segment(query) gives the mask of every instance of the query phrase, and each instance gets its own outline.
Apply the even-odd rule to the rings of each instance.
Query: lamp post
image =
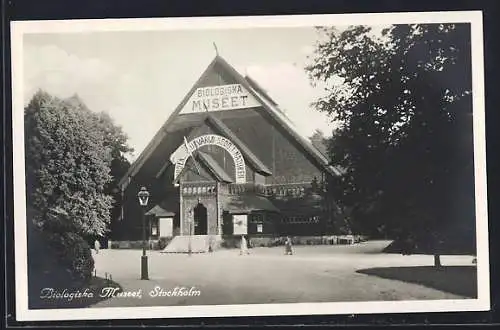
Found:
[[[192,228],[193,218],[192,220],[193,215],[193,211],[191,209],[189,212],[188,222],[189,230],[188,247],[188,255],[191,256],[192,252],[191,235],[192,237]]]
[[[146,254],[146,228],[145,213],[149,198],[149,193],[145,187],[141,187],[141,188],[137,196],[142,210],[142,232],[143,246],[141,260],[141,280],[148,280],[148,258]]]

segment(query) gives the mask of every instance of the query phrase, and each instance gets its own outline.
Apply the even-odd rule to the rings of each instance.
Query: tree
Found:
[[[125,156],[135,150],[128,145],[128,136],[123,132],[121,127],[117,126],[106,112],[102,112],[97,115],[98,121],[102,128],[105,138],[105,144],[111,151],[111,155],[110,172],[112,179],[105,188],[105,192],[113,197],[114,202],[111,212],[111,217],[110,230],[112,231],[118,227],[116,227],[117,221],[120,217],[122,212],[121,206],[122,198],[122,193],[118,184],[119,180],[125,175],[131,164]]]
[[[470,26],[466,24],[430,24],[426,25],[399,25],[387,27],[379,36],[366,26],[352,26],[341,32],[330,28],[319,29],[326,38],[318,43],[312,63],[306,69],[313,83],[326,83],[328,94],[315,103],[316,108],[331,115],[340,124],[335,137],[329,141],[328,152],[332,162],[345,169],[345,175],[332,185],[330,190],[350,211],[355,228],[374,234],[382,228],[386,233],[403,239],[411,234],[416,236],[437,254],[443,249],[443,240],[449,246],[468,241],[467,251],[475,250],[474,232],[474,200],[472,127]],[[458,229],[451,233],[450,228]]]
[[[107,112],[93,113],[92,113],[103,136],[104,147],[108,148],[111,156],[110,169],[110,174],[113,179],[109,182],[105,191],[110,194],[115,193],[118,186],[117,184],[130,167],[130,163],[125,156],[135,150],[128,145],[128,136],[123,131],[121,127],[116,125]],[[65,101],[77,108],[89,112],[89,110],[81,99],[76,95],[75,95]]]
[[[111,193],[117,189],[119,181],[127,171],[131,164],[125,156],[135,150],[128,145],[128,136],[123,131],[121,127],[117,126],[109,115],[105,112],[97,113],[97,119],[104,135],[104,145],[110,149],[111,155],[110,173],[112,177],[112,180],[108,186],[107,191]]]
[[[113,192],[117,181],[129,165],[123,154],[132,150],[126,144],[127,137],[113,122],[109,116],[103,113],[99,114],[90,111],[77,96],[64,100],[52,96],[42,91],[38,91],[25,109],[25,139],[27,206],[32,212],[30,217],[38,231],[34,231],[30,237],[43,236],[54,253],[54,257],[75,276],[81,280],[90,277],[93,267],[93,262],[86,239],[102,236],[109,230],[110,212],[113,206]]]
[[[28,203],[39,212],[36,220],[41,228],[53,232],[72,232],[82,235],[101,235],[106,232],[112,199],[104,190],[112,179],[110,172],[111,153],[105,142],[104,136],[94,114],[89,110],[70,101],[65,101],[51,96],[43,91],[38,91],[25,109],[26,153]]]
[[[124,176],[131,164],[125,156],[135,150],[128,145],[128,137],[123,131],[121,127],[116,125],[108,113],[104,112],[99,113],[92,113],[103,136],[104,147],[110,150],[111,160],[109,164],[111,179],[105,187],[104,192],[112,197],[111,220],[108,227],[113,230],[115,222],[113,221],[119,218],[121,214],[121,192],[118,185],[119,180]],[[79,97],[76,95],[66,100],[74,106],[85,111],[90,111]],[[95,239],[91,234],[88,239]]]

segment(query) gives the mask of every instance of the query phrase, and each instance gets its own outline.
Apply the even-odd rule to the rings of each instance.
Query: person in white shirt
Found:
[[[293,255],[292,245],[292,241],[290,237],[288,236],[287,235],[285,242],[285,255]]]
[[[98,239],[96,239],[94,243],[94,248],[96,252],[97,255],[99,252],[100,247],[100,243]]]
[[[246,254],[248,255],[249,253],[247,241],[244,235],[241,236],[240,254],[241,255]]]

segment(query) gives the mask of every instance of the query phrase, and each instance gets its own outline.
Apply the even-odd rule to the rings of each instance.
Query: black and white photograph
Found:
[[[235,17],[106,19],[11,22],[14,154],[16,315],[22,321],[389,313],[482,311],[490,309],[484,101],[482,13],[478,11],[448,12]]]

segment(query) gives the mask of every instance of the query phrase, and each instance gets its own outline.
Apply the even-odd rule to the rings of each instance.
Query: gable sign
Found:
[[[228,139],[222,136],[213,134],[208,134],[197,137],[186,144],[181,144],[170,157],[170,161],[175,164],[174,175],[174,182],[176,182],[185,165],[188,158],[194,151],[203,146],[208,145],[216,145],[226,150],[232,157],[234,162],[236,178],[235,179],[236,183],[246,183],[246,170],[245,161],[239,149]]]
[[[197,88],[181,111],[180,114],[210,111],[215,111],[248,108],[260,106],[260,103],[240,84],[232,84],[230,85],[223,85]]]
[[[172,237],[173,235],[173,219],[170,217],[163,217],[159,219],[159,236],[162,237]]]

